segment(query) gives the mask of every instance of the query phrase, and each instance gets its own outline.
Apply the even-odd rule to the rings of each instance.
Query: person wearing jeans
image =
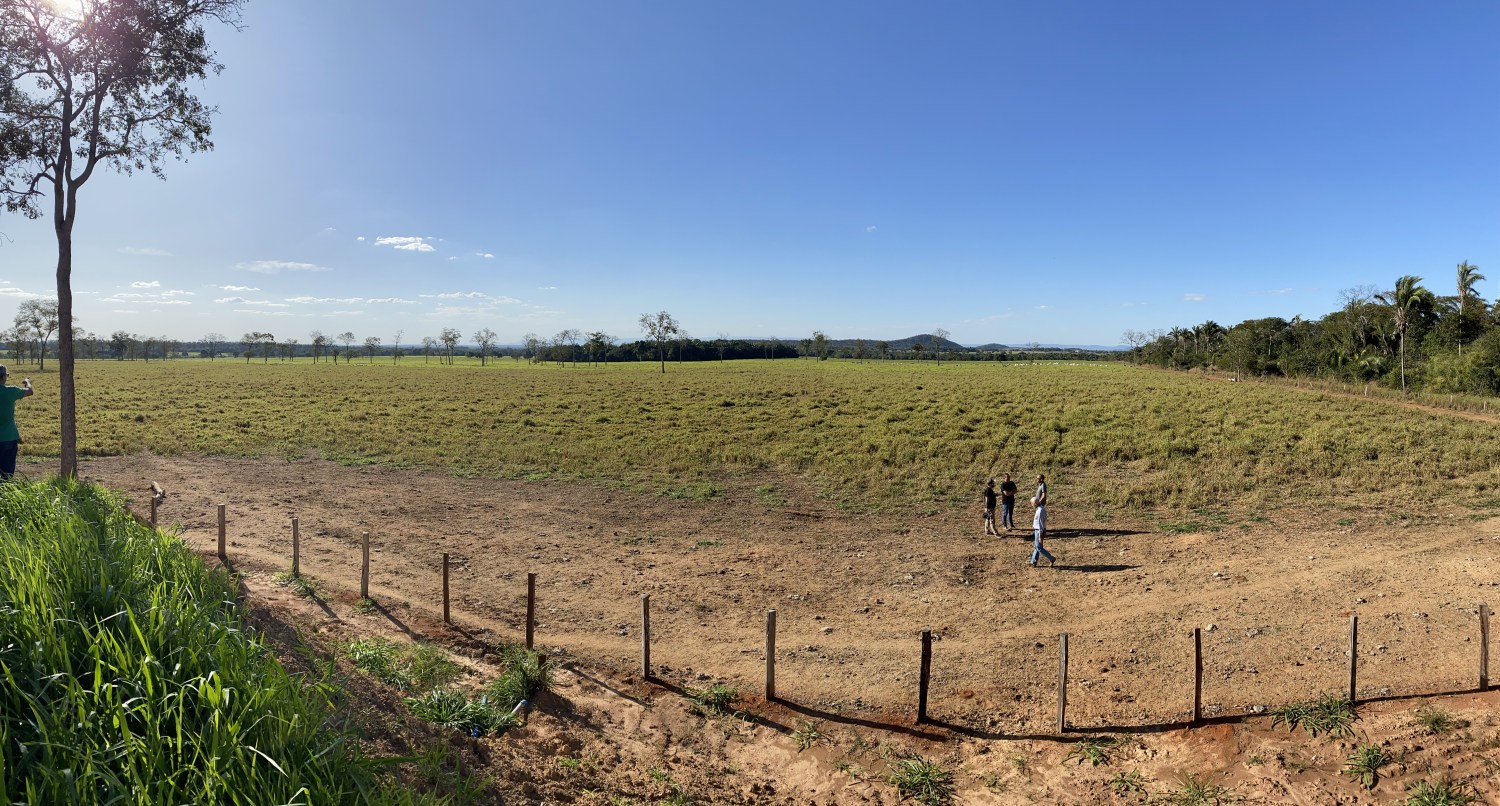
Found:
[[[14,475],[20,439],[20,435],[15,420],[15,402],[33,394],[30,378],[23,379],[23,387],[14,387],[6,385],[8,369],[0,364],[0,481],[8,480]]]
[[[1015,527],[1013,518],[1017,486],[1009,474],[1004,474],[1004,480],[1000,486],[1002,517],[1001,523],[1002,527],[1009,530]]]
[[[1031,499],[1035,509],[1033,521],[1034,537],[1034,546],[1030,561],[1031,566],[1036,566],[1040,557],[1045,556],[1050,565],[1055,565],[1055,557],[1044,548],[1043,541],[1046,529],[1046,515],[1047,491],[1044,476],[1039,475],[1037,481],[1038,485],[1037,494]]]

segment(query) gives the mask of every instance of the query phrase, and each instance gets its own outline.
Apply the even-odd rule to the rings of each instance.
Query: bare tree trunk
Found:
[[[70,280],[72,257],[72,227],[75,203],[71,193],[67,194],[65,211],[64,193],[57,193],[54,221],[59,250],[56,277],[58,299],[59,339],[60,443],[60,474],[65,478],[75,478],[77,474],[76,396],[75,390],[72,297]]]

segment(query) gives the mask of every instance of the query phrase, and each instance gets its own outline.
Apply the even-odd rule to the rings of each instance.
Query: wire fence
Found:
[[[1489,606],[1450,602],[1430,611],[1384,610],[1372,604],[1363,621],[1355,610],[1285,625],[1236,619],[1190,628],[1175,620],[1139,618],[1131,635],[1034,632],[997,638],[971,637],[951,647],[930,630],[838,631],[805,618],[779,625],[774,612],[674,598],[664,583],[640,597],[638,616],[631,615],[635,593],[548,598],[548,581],[534,574],[499,573],[484,589],[505,591],[485,597],[465,591],[483,575],[483,556],[447,553],[430,567],[380,568],[384,546],[363,533],[334,530],[311,551],[312,563],[343,581],[358,569],[361,597],[370,598],[370,585],[411,595],[421,590],[440,600],[444,621],[469,613],[524,635],[527,648],[554,623],[572,626],[570,653],[639,671],[647,680],[689,687],[720,679],[735,680],[771,700],[828,717],[879,711],[895,722],[934,723],[996,735],[1058,735],[1071,730],[1104,730],[1180,726],[1217,718],[1259,714],[1332,692],[1353,702],[1488,690]],[[307,564],[294,516],[292,529],[264,541],[299,571]],[[676,656],[674,648],[688,644],[710,646],[714,669],[699,669]],[[912,692],[908,703],[866,701],[871,681]],[[217,555],[227,563],[227,507],[219,504]],[[149,521],[155,526],[162,493],[155,488]]]

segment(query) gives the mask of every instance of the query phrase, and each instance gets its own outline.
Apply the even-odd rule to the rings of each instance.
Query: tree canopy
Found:
[[[58,244],[57,278],[61,461],[63,475],[77,475],[72,296],[72,242],[79,193],[100,166],[128,174],[144,170],[162,178],[164,162],[211,148],[211,118],[214,111],[192,94],[194,85],[222,68],[208,44],[204,23],[216,21],[238,26],[240,0],[81,0],[75,4],[38,0],[0,1],[0,195],[5,211],[32,217],[51,216]]]

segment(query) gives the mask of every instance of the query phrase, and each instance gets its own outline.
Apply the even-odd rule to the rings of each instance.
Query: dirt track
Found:
[[[1412,694],[1467,690],[1476,682],[1476,604],[1496,601],[1500,522],[1453,512],[1387,525],[1387,513],[1272,512],[1264,523],[1225,524],[1219,532],[1166,535],[1141,522],[1089,523],[1067,507],[1067,488],[1052,489],[1057,568],[1028,568],[1029,537],[982,538],[977,510],[928,518],[850,516],[825,509],[814,495],[775,478],[789,500],[777,509],[756,501],[754,478],[710,504],[622,494],[579,485],[496,481],[377,467],[349,468],[326,462],[132,456],[87,461],[83,475],[124,491],[143,513],[148,482],[158,481],[171,493],[160,515],[205,555],[215,548],[217,503],[228,503],[228,555],[257,602],[328,638],[383,632],[433,638],[457,649],[523,636],[526,573],[538,573],[538,646],[569,663],[559,707],[486,749],[508,800],[610,804],[608,792],[659,800],[678,790],[712,803],[896,803],[894,791],[881,777],[891,759],[913,749],[958,771],[959,803],[1126,802],[1171,791],[1186,771],[1226,785],[1241,803],[1377,803],[1399,798],[1408,782],[1440,776],[1468,781],[1483,797],[1498,791],[1497,692],[1439,700],[1470,727],[1443,740],[1414,727]],[[1366,795],[1341,774],[1353,741],[1312,740],[1258,718],[1189,731],[1169,729],[1187,715],[1191,700],[1189,629],[1204,628],[1206,713],[1234,715],[1338,690],[1345,684],[1348,614],[1360,613],[1360,696],[1398,698],[1362,708],[1358,741],[1380,741],[1400,758],[1376,792]],[[1071,632],[1069,728],[1146,731],[1104,767],[1079,766],[1054,737],[1057,635]],[[738,684],[760,717],[750,725],[704,723],[668,692],[713,680]],[[912,731],[919,649],[917,632],[934,629],[933,727]],[[318,583],[318,601],[300,600],[269,578],[289,566],[291,513],[300,516],[304,571]],[[757,703],[764,666],[764,610],[778,609],[778,704]],[[655,671],[668,687],[638,680],[639,594],[652,594]],[[372,614],[356,614],[360,532],[372,531]],[[440,620],[440,555],[453,557],[454,627]],[[796,724],[820,724],[825,738],[801,754],[789,734]],[[1110,779],[1129,770],[1145,773],[1145,789],[1115,795]],[[562,756],[591,760],[572,774],[558,768]]]
[[[1341,689],[1345,676],[1348,614],[1361,614],[1361,689],[1371,696],[1470,689],[1477,673],[1477,604],[1496,596],[1500,525],[1442,512],[1423,524],[1382,525],[1376,512],[1343,526],[1327,513],[1276,512],[1264,524],[1226,524],[1221,531],[1171,536],[1128,521],[1080,526],[1063,489],[1052,490],[1056,568],[1028,568],[1029,535],[983,539],[975,512],[906,520],[833,513],[804,491],[774,510],[755,500],[753,479],[712,504],[645,497],[575,485],[467,479],[421,471],[346,467],[327,462],[135,456],[89,461],[82,472],[120,490],[141,491],[154,479],[172,493],[160,515],[201,551],[213,550],[218,502],[228,503],[229,556],[238,569],[265,574],[290,566],[290,516],[300,516],[304,570],[329,595],[358,591],[360,532],[372,532],[372,597],[401,623],[434,624],[440,614],[440,554],[451,553],[454,620],[463,627],[513,641],[522,637],[527,572],[538,574],[538,642],[552,652],[627,676],[638,668],[640,593],[652,594],[653,660],[662,679],[686,685],[727,679],[749,693],[762,690],[765,609],[778,610],[778,689],[783,698],[812,710],[907,722],[914,715],[920,629],[935,631],[931,714],[952,724],[1008,735],[1049,732],[1054,722],[1058,632],[1071,633],[1070,725],[1122,727],[1172,723],[1185,718],[1191,703],[1190,628],[1203,627],[1207,712],[1231,714]]]

